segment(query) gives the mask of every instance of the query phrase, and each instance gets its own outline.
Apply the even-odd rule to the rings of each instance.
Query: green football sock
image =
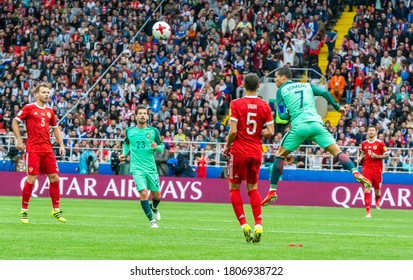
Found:
[[[278,182],[283,172],[284,166],[284,158],[276,156],[275,159],[275,160],[270,173],[270,188],[271,190],[275,190],[277,187]]]
[[[140,202],[145,214],[149,220],[150,222],[153,218],[152,217],[152,212],[151,207],[148,200],[141,200]]]

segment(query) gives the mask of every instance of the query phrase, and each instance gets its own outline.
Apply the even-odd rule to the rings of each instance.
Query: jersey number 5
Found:
[[[249,112],[248,114],[247,112],[247,121],[246,123],[248,126],[246,130],[249,135],[251,135],[255,134],[257,127],[256,119],[255,121],[252,117],[256,117],[257,115],[257,113],[253,113]],[[249,124],[252,124],[252,131],[250,128]]]

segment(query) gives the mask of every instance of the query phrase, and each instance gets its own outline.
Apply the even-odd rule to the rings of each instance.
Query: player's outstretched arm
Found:
[[[311,84],[311,87],[315,96],[321,96],[325,99],[326,99],[329,104],[333,106],[335,110],[340,111],[341,111],[341,108],[339,104],[327,90],[323,89]]]

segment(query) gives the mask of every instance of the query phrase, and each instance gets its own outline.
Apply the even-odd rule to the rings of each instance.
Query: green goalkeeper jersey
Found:
[[[126,155],[130,152],[130,172],[132,173],[137,171],[140,172],[152,172],[157,170],[155,161],[154,156],[154,152],[157,151],[162,152],[164,145],[160,137],[158,129],[148,126],[144,128],[133,127],[126,129],[126,135],[125,140],[123,148],[123,154]],[[158,144],[157,149],[152,149],[150,144],[154,142]]]
[[[320,88],[309,83],[295,83],[291,81],[287,81],[278,89],[276,98],[278,107],[278,113],[280,118],[286,120],[290,120],[291,124],[292,125],[305,122],[315,122],[324,123],[321,117],[318,113],[315,104],[314,96],[321,96],[326,99],[328,103],[332,105],[336,110],[340,110],[340,105],[338,104],[327,90]]]

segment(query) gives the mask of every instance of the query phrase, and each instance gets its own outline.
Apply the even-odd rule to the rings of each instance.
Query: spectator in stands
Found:
[[[341,71],[340,69],[336,69],[335,72],[335,74],[331,79],[329,83],[329,89],[331,94],[335,99],[338,103],[341,103],[341,98],[344,92],[346,86],[346,82],[344,77],[341,75]]]
[[[124,162],[120,163],[119,170],[119,175],[131,175],[130,170],[130,155],[127,155]]]
[[[119,152],[115,150],[116,151],[112,151],[110,159],[111,164],[111,168],[115,175],[117,175],[119,174],[120,166],[120,162],[119,157],[120,153]]]
[[[88,144],[83,151],[80,158],[79,163],[79,173],[82,174],[97,174],[98,172],[99,162],[96,155],[93,151],[90,150],[90,146]]]
[[[299,155],[295,157],[296,167],[299,168],[306,168],[307,166],[307,160],[306,151],[304,150],[300,150],[299,153]]]
[[[173,137],[174,142],[178,142],[185,141],[186,136],[183,132],[182,128],[179,128],[177,131],[177,132]]]
[[[296,50],[294,44],[290,39],[286,39],[286,40],[283,47],[283,60],[284,64],[289,64],[293,67],[295,64],[295,58]]]
[[[186,155],[184,156],[183,154],[179,153],[177,157],[177,160],[178,162],[175,168],[175,175],[178,177],[195,177],[195,168],[192,167]]]
[[[312,149],[309,149],[308,162],[310,170],[311,169],[321,169],[322,167],[322,162],[323,158],[321,149],[317,149],[315,155],[312,151]]]
[[[13,12],[4,13],[0,23],[0,113],[6,133],[10,130],[10,119],[24,104],[34,101],[31,91],[41,79],[50,82],[54,93],[49,105],[55,109],[68,140],[76,131],[81,137],[98,135],[92,127],[106,132],[105,138],[120,138],[126,128],[136,124],[133,112],[138,104],[144,104],[152,109],[150,125],[161,126],[161,135],[176,135],[176,121],[179,116],[195,133],[190,138],[197,139],[203,128],[195,129],[193,118],[198,107],[204,107],[204,114],[209,123],[205,129],[208,136],[215,134],[211,121],[214,116],[219,123],[227,112],[229,101],[242,96],[242,74],[252,72],[262,75],[289,62],[289,66],[301,66],[307,61],[311,67],[323,74],[326,70],[317,68],[318,55],[324,36],[310,41],[321,34],[323,21],[336,14],[341,1],[317,1],[321,6],[309,1],[275,1],[261,6],[252,1],[217,2],[201,1],[189,3],[169,0],[164,2],[163,15],[158,13],[157,17],[170,23],[174,35],[167,43],[152,40],[150,27],[143,30],[132,44],[131,39],[144,23],[146,18],[159,2],[143,3],[120,1],[109,3],[110,9],[105,9],[96,2],[68,1],[67,6],[72,13],[69,25],[53,20],[59,15],[59,2],[53,2],[43,7],[30,2],[27,7],[15,1],[9,2]],[[411,12],[406,13],[406,3],[394,5],[390,0],[387,7],[360,7],[351,30],[352,40],[347,34],[336,55],[329,56],[329,68],[334,72],[339,68],[347,84],[346,93],[346,103],[353,106],[354,113],[347,113],[345,126],[349,126],[367,101],[373,106],[375,118],[392,102],[393,113],[386,117],[397,130],[405,120],[407,128],[413,126],[413,122],[409,110],[413,103],[410,93],[413,80],[413,55],[410,48],[413,38],[413,31],[408,24]],[[297,49],[294,58],[289,60],[282,57],[282,51],[288,40]],[[180,42],[176,35],[181,25],[185,31]],[[125,50],[125,54],[109,69],[116,56]],[[225,139],[227,131],[219,131],[219,139]],[[27,20],[29,15],[39,19],[41,13],[42,21]],[[16,21],[16,14],[21,15],[21,25]],[[300,49],[301,44],[305,46],[302,60]],[[203,99],[194,101],[200,91]],[[217,87],[222,79],[226,88]],[[365,117],[370,118],[369,110],[364,110]],[[148,98],[163,95],[162,100]],[[67,118],[61,118],[75,106]],[[207,102],[212,114],[205,110]],[[359,90],[364,93],[359,101]],[[371,81],[366,80],[372,72]],[[107,69],[105,76],[98,80]],[[366,73],[361,69],[363,63]],[[96,88],[90,88],[96,82]],[[319,77],[313,76],[315,82]]]
[[[231,35],[236,26],[236,24],[235,19],[231,16],[233,15],[225,10],[223,10],[223,13],[226,14],[225,17],[222,21],[221,27],[221,31],[225,38]]]
[[[286,156],[284,163],[284,168],[289,169],[295,169],[296,167],[295,161],[295,157],[291,154],[287,155],[289,156]]]
[[[196,171],[196,177],[199,178],[206,178],[207,174],[207,167],[206,169],[207,163],[207,158],[203,152],[201,150],[201,152],[196,154],[195,157],[194,165],[197,166]]]
[[[318,56],[320,52],[321,48],[324,43],[324,42],[320,36],[319,35],[315,35],[311,40],[309,44],[308,60],[310,61],[314,61],[318,63]]]

